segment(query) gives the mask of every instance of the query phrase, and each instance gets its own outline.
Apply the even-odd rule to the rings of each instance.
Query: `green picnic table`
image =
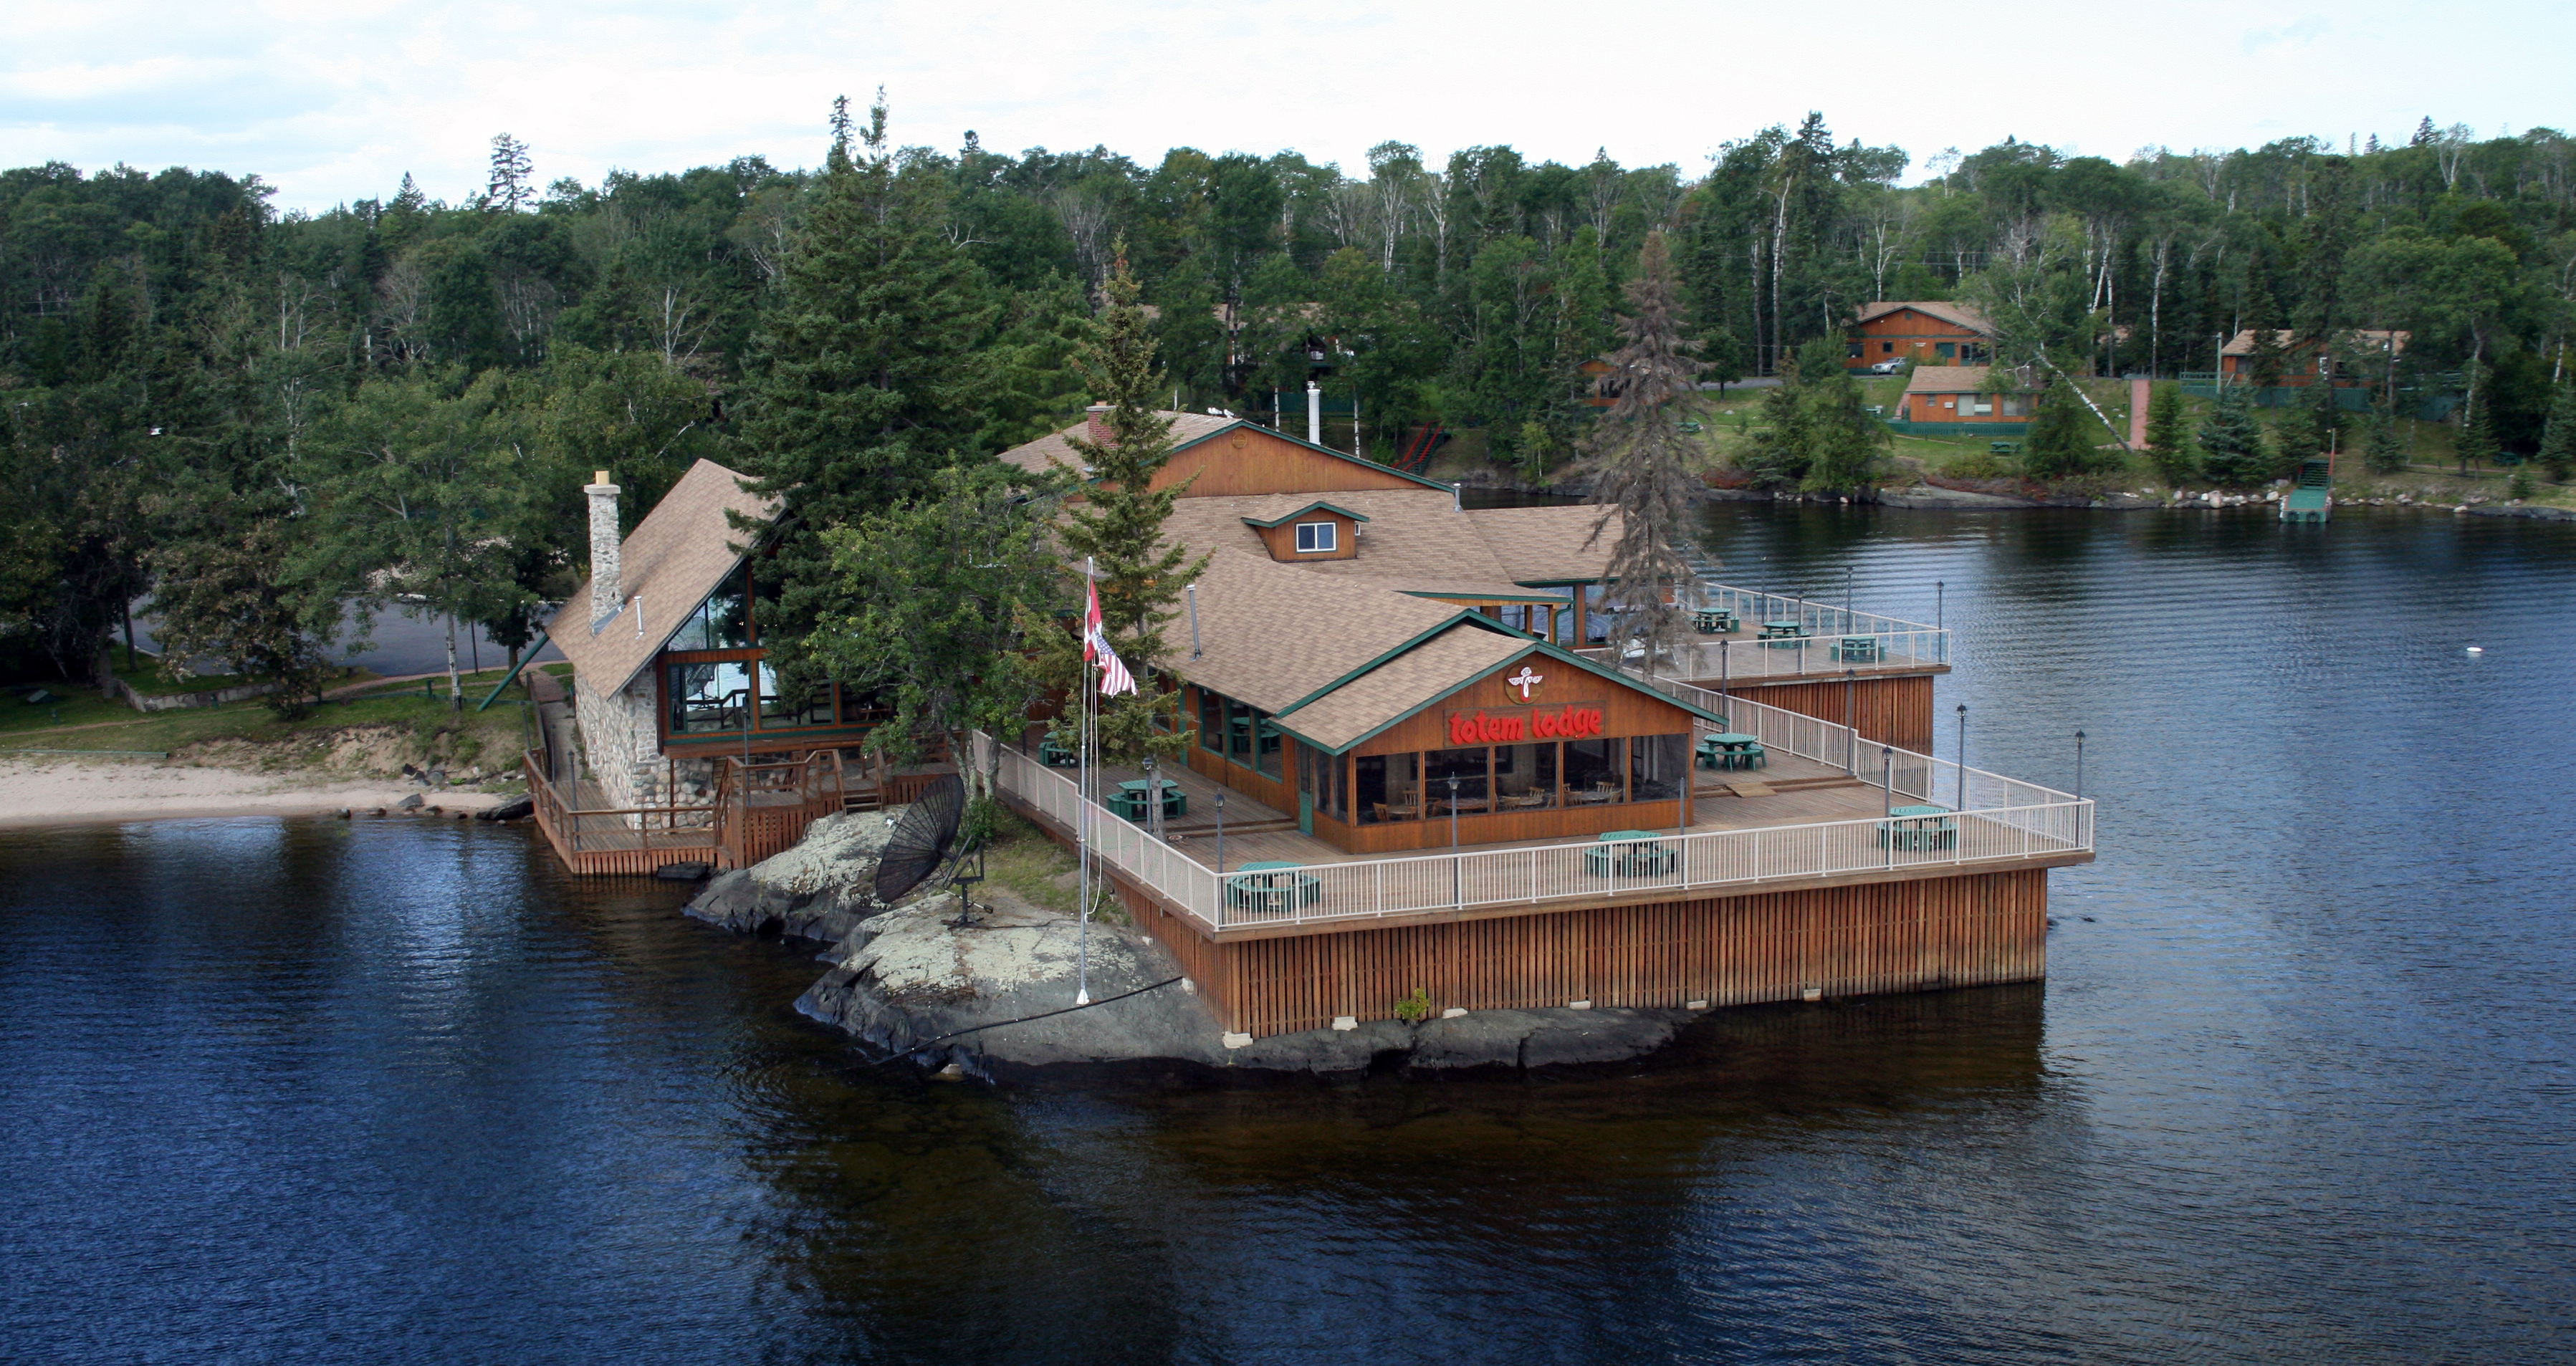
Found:
[[[1058,744],[1053,739],[1042,739],[1039,749],[1039,757],[1043,765],[1050,767],[1076,767],[1079,763],[1079,757],[1074,751]]]
[[[1703,736],[1698,743],[1698,759],[1704,767],[1731,770],[1739,767],[1748,769],[1767,765],[1767,754],[1755,735],[1741,733],[1723,732]]]
[[[1908,805],[1893,808],[1879,829],[1879,842],[1899,849],[1926,849],[1949,848],[1956,846],[1958,831],[1955,817],[1949,808],[1936,805]]]
[[[1149,780],[1140,779],[1120,782],[1110,795],[1110,807],[1121,817],[1141,823],[1145,817],[1149,800]],[[1187,811],[1187,795],[1177,784],[1164,778],[1161,782],[1163,814],[1167,819],[1184,815]]]
[[[1719,608],[1698,609],[1694,614],[1694,625],[1699,632],[1709,634],[1729,633],[1740,629],[1740,619],[1730,610]]]
[[[1830,652],[1832,658],[1845,662],[1878,662],[1881,657],[1877,638],[1873,636],[1843,636]]]
[[[1761,629],[1761,638],[1773,648],[1800,648],[1804,638],[1810,634],[1804,622],[1794,619],[1763,621]]]
[[[1677,852],[1659,839],[1660,831],[1620,830],[1600,834],[1595,845],[1583,850],[1586,873],[1597,876],[1659,875],[1672,871],[1677,863]]]
[[[1228,907],[1264,915],[1286,914],[1300,906],[1313,905],[1320,899],[1321,885],[1319,877],[1301,872],[1299,864],[1283,861],[1261,861],[1244,864],[1237,872],[1226,875],[1225,900]]]

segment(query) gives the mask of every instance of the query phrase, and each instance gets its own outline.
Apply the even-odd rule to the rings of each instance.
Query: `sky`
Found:
[[[1628,166],[1672,162],[1696,176],[1723,143],[1819,109],[1839,137],[1904,147],[1920,166],[1947,146],[1972,151],[2008,136],[2120,160],[2141,147],[2251,147],[2285,136],[2406,138],[2424,116],[2486,135],[2576,123],[2563,66],[2576,34],[2576,4],[2501,3],[2436,7],[2358,0],[2327,5],[1977,6],[1945,14],[1902,5],[1413,3],[942,0],[915,4],[263,0],[178,4],[14,0],[0,8],[0,165],[184,166],[260,176],[282,211],[390,195],[408,170],[432,198],[462,199],[482,188],[491,137],[505,131],[530,144],[537,177],[595,183],[610,168],[665,172],[757,153],[786,168],[819,162],[831,98],[887,90],[896,141],[954,150],[970,128],[992,150],[1107,146],[1151,165],[1171,146],[1304,155],[1358,169],[1368,147],[1393,138],[1419,146],[1435,164],[1459,147],[1502,142],[1533,159],[1589,160],[1598,147]]]

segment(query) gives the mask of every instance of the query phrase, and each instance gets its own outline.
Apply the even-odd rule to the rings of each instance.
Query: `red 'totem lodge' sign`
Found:
[[[1457,746],[1522,742],[1534,739],[1573,739],[1602,734],[1604,716],[1598,705],[1574,703],[1556,709],[1516,710],[1493,715],[1482,710],[1472,713],[1452,713],[1447,717],[1450,743]]]

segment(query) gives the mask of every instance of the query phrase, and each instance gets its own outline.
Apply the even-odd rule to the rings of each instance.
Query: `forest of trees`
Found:
[[[2512,452],[2539,447],[2576,315],[2576,144],[2550,129],[2485,140],[2426,121],[2405,144],[2338,147],[2305,137],[2227,153],[2149,150],[2121,164],[2019,141],[1930,157],[1913,185],[1906,151],[1836,141],[1820,115],[1730,142],[1704,167],[1534,164],[1505,146],[1468,148],[1435,165],[1397,141],[1372,148],[1364,168],[1178,147],[1150,166],[1113,152],[899,147],[880,106],[859,118],[836,106],[816,170],[783,170],[755,157],[687,171],[546,182],[521,143],[494,138],[489,184],[461,203],[430,199],[406,177],[387,199],[279,215],[255,174],[46,165],[0,172],[0,486],[0,650],[9,668],[93,677],[135,596],[151,592],[167,637],[293,680],[319,676],[319,641],[347,601],[489,623],[501,641],[530,639],[537,603],[565,594],[586,550],[580,485],[611,469],[633,519],[696,457],[717,457],[788,493],[801,518],[826,526],[926,489],[941,472],[1068,423],[1087,400],[1081,354],[1122,243],[1179,404],[1267,417],[1274,393],[1303,390],[1313,344],[1331,352],[1326,394],[1381,459],[1419,422],[1480,431],[1493,460],[1532,470],[1571,460],[1589,421],[1578,364],[1614,348],[1616,307],[1649,231],[1664,229],[1706,380],[1779,372],[1873,298],[1972,300],[1999,322],[2004,357],[2159,376],[2212,368],[2221,337],[2251,327],[2329,339],[2355,328],[2409,328],[2408,381],[2478,385],[2480,438]]]

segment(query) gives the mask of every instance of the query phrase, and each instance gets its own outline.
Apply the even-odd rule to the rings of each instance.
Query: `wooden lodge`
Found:
[[[1007,801],[1064,841],[1087,840],[1137,924],[1167,946],[1236,1037],[1385,1019],[1416,989],[1442,1010],[1585,1006],[1693,1007],[2037,979],[2045,974],[2046,869],[2091,859],[2090,803],[1932,758],[1932,682],[1948,668],[1947,634],[1933,627],[1713,584],[1698,637],[1648,678],[1602,605],[1607,542],[1590,542],[1598,507],[1464,509],[1453,490],[1234,419],[1176,415],[1172,539],[1209,560],[1169,638],[1188,764],[1104,775],[1111,806],[1088,801],[1032,728],[985,744]],[[1031,468],[1072,461],[1067,431],[1004,455]]]
[[[1696,1007],[2040,979],[2045,973],[2046,869],[2092,858],[2090,803],[1932,757],[1932,681],[1949,667],[1947,634],[1934,627],[1711,582],[1696,586],[1708,609],[1679,656],[1646,660],[1603,605],[1608,542],[1592,538],[1599,507],[1465,508],[1454,488],[1231,417],[1174,413],[1175,455],[1159,481],[1181,490],[1167,532],[1208,562],[1166,634],[1189,759],[1155,774],[1107,773],[1103,803],[1087,800],[1035,726],[975,742],[1007,802],[1061,840],[1087,842],[1138,926],[1168,948],[1235,1038],[1388,1017],[1417,989],[1439,1010],[1583,1006]],[[790,698],[764,662],[762,538],[735,528],[773,515],[729,469],[701,462],[624,538],[607,476],[593,484],[593,580],[549,628],[576,675],[528,766],[541,828],[576,872],[648,873],[675,861],[740,866],[788,847],[819,814],[908,797],[936,773],[871,770],[855,748],[879,714],[846,688]],[[1075,464],[1074,427],[1003,454],[1027,468]]]
[[[1898,361],[1912,361],[1919,365],[1956,366],[1979,364],[1989,359],[1995,334],[1991,323],[1978,310],[1954,303],[1931,301],[1878,301],[1865,305],[1847,330],[1845,368],[1855,371]]]
[[[2304,388],[2322,380],[2339,387],[2359,386],[2376,377],[2370,373],[2338,372],[2335,353],[2312,338],[2302,338],[2287,330],[2275,330],[2271,337],[2281,359],[2279,374],[2272,380],[2275,388]],[[2219,356],[2221,382],[2234,383],[2255,379],[2259,331],[2245,328],[2222,345]],[[2338,334],[2349,350],[2389,357],[2402,356],[2411,334],[2403,330],[2363,330]]]

